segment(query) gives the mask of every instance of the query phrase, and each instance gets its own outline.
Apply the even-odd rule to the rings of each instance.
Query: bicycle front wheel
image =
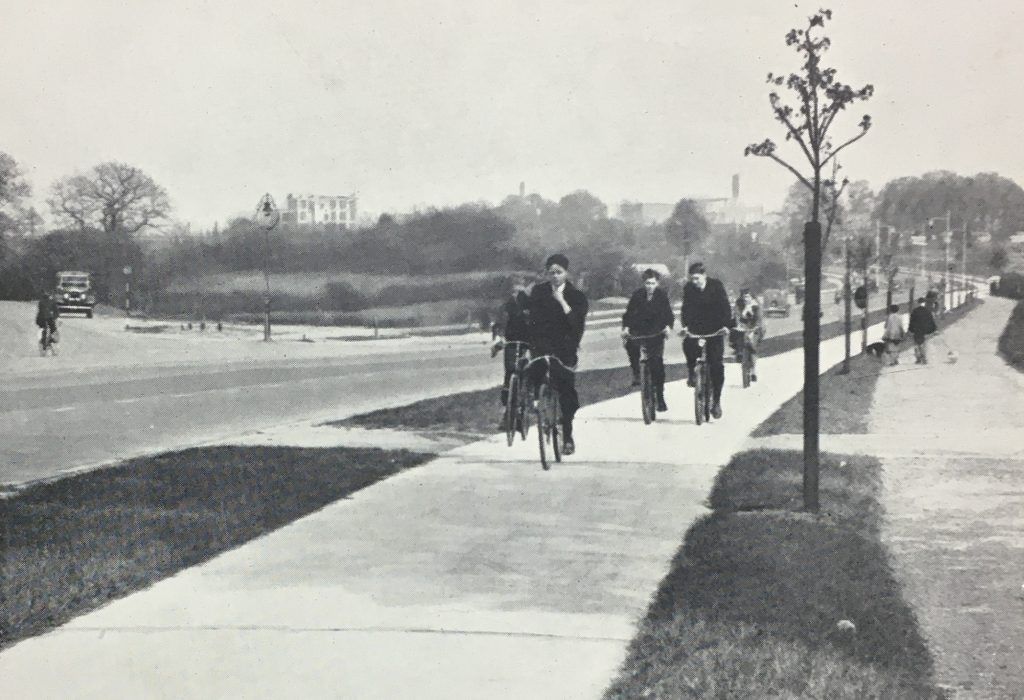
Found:
[[[695,420],[698,427],[706,420],[705,415],[705,393],[704,388],[705,379],[703,367],[698,365],[695,369],[694,378],[694,400]]]
[[[537,431],[540,458],[542,469],[546,471],[550,469],[547,453],[547,444],[550,440],[550,433],[552,426],[550,420],[549,406],[548,405],[551,391],[550,386],[545,383],[538,387],[536,409]]]
[[[520,401],[519,394],[518,377],[514,374],[510,377],[504,410],[503,419],[503,426],[505,430],[508,447],[513,445],[516,429],[516,417]]]
[[[642,406],[642,415],[645,425],[648,425],[655,420],[655,398],[649,365],[644,361],[640,366],[641,391],[640,391]]]

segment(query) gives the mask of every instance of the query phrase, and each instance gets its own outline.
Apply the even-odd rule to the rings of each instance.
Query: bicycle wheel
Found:
[[[515,421],[520,401],[519,396],[518,377],[514,374],[510,377],[503,416],[503,426],[505,430],[508,446],[512,446],[514,440],[516,428]]]
[[[694,400],[695,420],[698,427],[706,420],[705,415],[705,408],[704,374],[702,365],[698,364],[695,370]]]
[[[742,373],[742,384],[743,388],[747,388],[751,385],[752,362],[751,354],[745,346],[741,351]]]
[[[528,384],[520,376],[519,389],[519,399],[516,411],[516,416],[519,423],[518,431],[522,440],[525,440],[529,431],[530,422],[529,397],[530,392]]]
[[[647,362],[641,362],[640,367],[640,373],[641,389],[640,393],[642,406],[642,415],[645,425],[649,425],[656,418],[655,413],[655,400],[652,380],[649,367]]]
[[[550,391],[550,387],[545,383],[538,388],[537,395],[536,413],[538,442],[541,465],[543,470],[549,470],[550,468],[546,452],[546,443],[550,438],[551,425],[549,421],[549,411],[548,404]]]
[[[550,399],[551,439],[552,452],[556,462],[561,462],[561,455],[560,436],[559,432],[560,428],[560,407],[558,394],[552,390],[550,394]]]
[[[704,416],[704,421],[709,423],[711,419],[711,414],[713,399],[713,390],[711,381],[709,364],[705,362],[702,367],[703,400]]]

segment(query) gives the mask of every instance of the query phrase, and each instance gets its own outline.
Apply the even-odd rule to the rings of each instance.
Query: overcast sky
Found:
[[[474,201],[497,203],[525,180],[527,189],[554,200],[575,189],[589,189],[616,210],[621,199],[670,202],[682,196],[727,196],[732,173],[742,173],[742,200],[775,209],[791,179],[771,161],[743,157],[743,146],[768,136],[782,140],[767,104],[766,72],[796,69],[795,53],[784,46],[783,35],[820,5],[763,0],[589,0],[584,2],[460,0],[415,3],[403,1],[123,0],[0,0],[0,147],[23,165],[41,205],[53,180],[109,159],[138,165],[169,191],[178,218],[201,228],[251,210],[266,190],[281,201],[287,192],[359,193],[361,210],[377,213]],[[876,125],[865,139],[843,153],[846,175],[879,187],[890,178],[944,168],[967,174],[992,170],[1024,183],[1021,12],[1012,0],[952,1],[860,0],[831,2],[833,48],[827,59],[846,83],[875,85],[875,97],[837,124],[836,134],[854,133],[860,115],[869,111]]]

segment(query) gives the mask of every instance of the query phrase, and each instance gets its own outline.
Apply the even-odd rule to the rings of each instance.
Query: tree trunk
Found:
[[[803,410],[804,454],[803,497],[805,510],[816,513],[819,509],[819,364],[821,277],[821,224],[813,220],[805,225],[805,285],[804,326],[804,403]]]

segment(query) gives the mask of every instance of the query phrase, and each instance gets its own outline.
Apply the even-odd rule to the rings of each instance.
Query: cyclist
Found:
[[[680,316],[682,333],[691,332],[698,335],[709,335],[725,327],[731,328],[734,324],[729,301],[724,286],[720,280],[708,277],[703,263],[697,262],[689,265],[689,280],[683,288],[683,301]],[[721,397],[724,380],[724,337],[716,336],[706,340],[707,361],[712,383],[713,396],[712,415],[717,419],[722,417]],[[688,386],[695,387],[695,364],[702,353],[697,338],[684,337],[683,348],[688,370]]]
[[[52,339],[57,330],[57,319],[59,315],[59,311],[53,294],[48,290],[44,290],[38,302],[37,313],[35,321],[36,325],[42,330],[41,337],[48,331]]]
[[[667,406],[664,399],[664,387],[665,375],[663,357],[665,340],[674,324],[674,316],[667,294],[659,286],[660,276],[658,272],[649,268],[642,273],[643,286],[632,294],[622,319],[622,336],[626,349],[633,377],[632,386],[640,385],[639,366],[640,343],[646,344],[651,375],[656,394],[658,411],[667,411]],[[657,336],[632,342],[627,339],[631,336]]]
[[[532,356],[553,355],[568,367],[575,367],[578,361],[578,350],[583,335],[588,305],[587,297],[567,280],[569,263],[565,254],[557,253],[547,259],[545,265],[546,281],[533,287],[529,296],[528,311],[528,325]],[[563,436],[562,455],[574,454],[573,420],[580,403],[575,386],[575,375],[557,362],[552,362],[551,373],[553,388],[558,394],[561,407]],[[539,375],[543,374],[545,368],[539,362],[530,370]]]
[[[748,289],[741,289],[740,296],[737,300],[734,308],[735,332],[730,334],[730,342],[738,358],[740,354],[740,342],[745,343],[745,349],[750,358],[751,368],[750,382],[757,382],[756,369],[757,346],[763,338],[765,333],[763,318],[758,301]]]
[[[520,357],[525,355],[523,346],[516,345],[515,342],[528,343],[527,304],[528,306],[527,280],[524,275],[519,274],[509,277],[510,296],[502,306],[499,323],[492,330],[498,334],[492,348],[492,357],[504,347],[504,364],[505,372],[503,385],[501,391],[501,404],[503,408],[507,402],[509,381],[516,368],[517,350]]]

